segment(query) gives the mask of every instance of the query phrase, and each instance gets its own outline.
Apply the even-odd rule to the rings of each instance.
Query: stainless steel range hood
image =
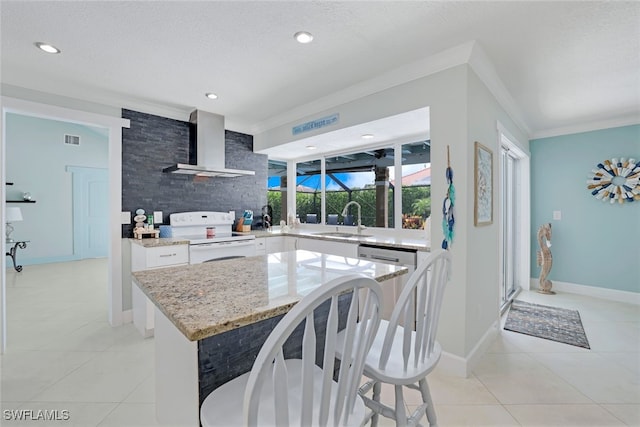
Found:
[[[189,164],[179,163],[164,168],[163,172],[178,174],[182,174],[213,177],[234,177],[255,175],[255,171],[229,169],[225,167],[225,135],[224,116],[203,111],[195,110],[190,114],[190,131]]]

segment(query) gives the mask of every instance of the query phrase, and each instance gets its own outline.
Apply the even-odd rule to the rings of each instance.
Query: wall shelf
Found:
[[[36,201],[34,200],[6,200],[6,203],[36,203]],[[6,182],[5,184],[9,186],[11,186],[15,184],[12,182]]]

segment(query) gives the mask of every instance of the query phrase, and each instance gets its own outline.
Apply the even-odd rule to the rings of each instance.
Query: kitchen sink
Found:
[[[340,232],[334,231],[332,232],[322,232],[312,233],[315,235],[331,237],[356,238],[359,238],[370,237],[373,235],[357,234],[358,233]]]

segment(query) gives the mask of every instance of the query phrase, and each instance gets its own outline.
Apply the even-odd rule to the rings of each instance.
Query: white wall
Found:
[[[26,249],[19,252],[19,262],[24,265],[72,260],[78,257],[74,255],[73,238],[73,224],[72,173],[66,170],[67,166],[80,166],[106,169],[108,165],[108,136],[106,130],[79,124],[9,113],[6,116],[6,180],[15,184],[7,188],[7,198],[21,200],[23,192],[30,192],[35,200],[36,204],[9,204],[21,208],[24,220],[15,224],[14,236],[31,240]],[[80,146],[64,145],[64,134],[78,135],[81,141]]]
[[[467,169],[466,130],[466,85],[467,65],[462,65],[385,90],[295,121],[254,136],[254,149],[258,150],[292,141],[291,128],[295,124],[333,113],[340,113],[340,126],[349,126],[428,106],[430,110],[431,134],[432,183],[432,197],[436,206],[444,199],[446,184],[444,173],[446,168],[446,146],[450,145],[451,162],[457,175],[455,179],[464,181]],[[454,258],[454,274],[445,295],[440,331],[440,341],[446,351],[464,357],[465,351],[465,333],[466,269],[466,242],[464,221],[458,221],[455,240],[451,251]],[[432,240],[438,247],[443,237],[441,227],[433,227]],[[440,224],[442,212],[435,208],[432,215],[432,224]],[[462,212],[466,210],[464,199],[465,189],[463,185],[458,191],[462,192],[462,205],[457,209]]]
[[[437,207],[444,198],[447,184],[445,177],[447,145],[450,149],[450,158],[457,193],[455,209],[456,215],[455,237],[451,250],[453,257],[453,274],[444,298],[438,336],[444,350],[464,366],[453,368],[466,375],[471,367],[467,365],[477,347],[494,325],[498,315],[499,294],[498,267],[498,221],[489,227],[477,228],[473,225],[473,194],[474,140],[480,141],[497,152],[497,135],[496,124],[498,120],[513,134],[524,142],[528,140],[467,63],[390,88],[312,115],[304,117],[254,136],[254,149],[259,150],[295,140],[290,129],[296,124],[334,113],[340,114],[340,128],[428,106],[431,116],[432,197]],[[439,248],[443,237],[441,227],[434,225],[431,236],[433,248]],[[442,220],[441,209],[433,209],[432,224],[440,224]],[[494,196],[494,212],[498,208]]]
[[[458,215],[458,219],[463,219],[467,229],[467,242],[466,247],[467,257],[466,268],[468,279],[467,285],[465,354],[469,354],[484,335],[490,325],[498,320],[501,276],[499,269],[501,263],[499,239],[501,228],[499,178],[500,156],[499,136],[496,121],[500,122],[520,143],[520,148],[525,152],[529,151],[528,138],[513,122],[498,103],[495,98],[473,70],[469,67],[467,78],[467,107],[468,113],[466,145],[469,172],[463,185],[469,190],[464,193],[467,205],[464,216]],[[475,227],[474,222],[474,144],[476,140],[493,151],[493,224]]]

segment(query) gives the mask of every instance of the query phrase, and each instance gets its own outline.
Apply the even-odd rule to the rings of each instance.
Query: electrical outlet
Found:
[[[121,224],[125,225],[130,224],[131,224],[132,220],[131,216],[131,212],[126,211],[128,212],[123,211],[122,213],[121,211]]]
[[[553,220],[558,220],[558,221],[562,219],[561,211],[553,211]]]
[[[153,215],[154,223],[155,224],[161,224],[163,221],[163,215],[162,211],[154,211]]]

